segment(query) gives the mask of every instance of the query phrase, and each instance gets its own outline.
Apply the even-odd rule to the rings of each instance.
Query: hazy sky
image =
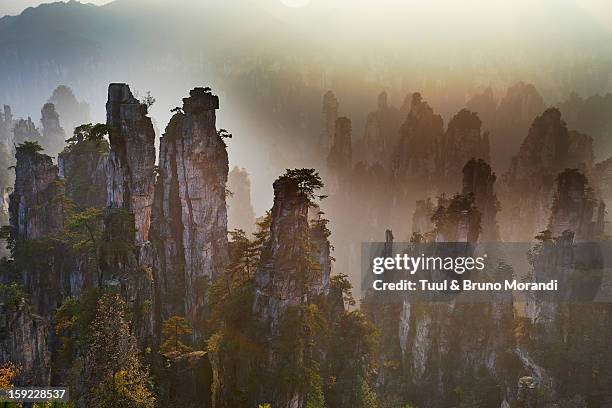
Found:
[[[32,6],[36,6],[43,3],[50,3],[54,0],[0,0],[0,15],[11,14],[18,14],[26,8]],[[112,0],[80,0],[81,3],[85,3],[104,4],[109,2]]]

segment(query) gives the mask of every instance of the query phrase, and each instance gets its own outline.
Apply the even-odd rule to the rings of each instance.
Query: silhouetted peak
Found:
[[[219,109],[219,98],[211,92],[210,88],[197,87],[190,91],[190,97],[183,99],[183,109],[185,113],[193,113],[195,114],[213,110]]]
[[[452,118],[448,125],[448,130],[455,129],[461,129],[480,130],[482,123],[479,118],[477,113],[466,109],[462,109]]]

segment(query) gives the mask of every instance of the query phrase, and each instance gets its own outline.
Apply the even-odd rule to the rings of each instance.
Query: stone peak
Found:
[[[208,111],[213,111],[219,108],[219,97],[211,93],[211,89],[207,87],[196,87],[190,91],[190,96],[183,99],[183,111],[186,113],[202,113]]]

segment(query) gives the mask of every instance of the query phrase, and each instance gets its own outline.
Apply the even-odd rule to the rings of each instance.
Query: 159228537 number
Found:
[[[22,388],[17,387],[13,388],[8,388],[0,390],[0,401],[31,402],[41,402],[53,400],[56,401],[68,401],[68,392],[67,388],[53,387],[34,387]]]

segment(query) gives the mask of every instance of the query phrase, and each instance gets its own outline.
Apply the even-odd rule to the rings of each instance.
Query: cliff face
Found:
[[[262,328],[259,337],[266,343],[266,354],[263,359],[262,372],[274,373],[282,371],[288,364],[295,364],[302,367],[309,364],[312,358],[322,357],[321,367],[325,365],[325,352],[314,352],[314,341],[305,348],[296,342],[293,350],[283,346],[300,338],[300,332],[286,332],[288,324],[295,322],[296,317],[313,310],[324,310],[323,301],[330,292],[331,257],[326,222],[320,218],[318,208],[312,204],[300,181],[285,174],[274,182],[274,203],[271,213],[270,233],[261,250],[260,261],[253,280],[254,298],[252,307],[254,318]],[[303,408],[307,407],[307,391],[284,379],[277,382],[270,382],[268,387],[258,391],[260,400],[269,401],[273,406]],[[330,296],[330,303],[337,301],[337,293]]]
[[[122,207],[133,213],[135,218],[136,238],[138,243],[142,243],[148,240],[155,179],[155,134],[151,120],[147,115],[147,106],[141,103],[133,97],[128,85],[124,84],[111,84],[108,89],[107,114],[107,124],[111,129],[110,139],[111,151],[108,163],[108,192],[107,204],[112,207]]]
[[[255,227],[255,214],[251,202],[251,183],[247,171],[236,166],[230,172],[228,178],[228,188],[231,194],[228,198],[228,230],[238,229],[242,229],[248,234],[253,234]]]
[[[570,132],[557,109],[551,107],[535,120],[512,163],[508,173],[504,175],[500,193],[501,201],[507,204],[502,213],[503,218],[501,222],[502,236],[506,241],[531,241],[536,233],[546,228],[550,211],[555,179],[560,172],[567,168],[577,168],[584,172],[589,171],[592,165],[592,145],[589,137],[575,132]]]
[[[308,217],[309,202],[307,196],[301,193],[295,180],[280,178],[274,182],[274,202],[271,215],[270,237],[263,247],[260,264],[255,276],[255,298],[254,311],[257,316],[270,327],[270,332],[275,333],[282,313],[289,307],[305,303],[316,281],[309,266],[309,253],[308,244],[310,233]]]
[[[23,148],[18,148],[16,154],[17,163],[15,170],[16,177],[14,190],[10,197],[10,222],[13,229],[12,235],[15,240],[32,240],[59,231],[63,225],[62,205],[60,198],[63,193],[63,185],[58,180],[58,170],[49,156]]]
[[[0,362],[11,362],[21,369],[21,375],[14,381],[17,385],[22,386],[39,387],[49,383],[50,377],[50,361],[47,346],[47,337],[48,323],[42,318],[33,314],[30,310],[30,305],[22,298],[11,292],[10,288],[0,287]]]
[[[174,314],[185,315],[197,330],[206,311],[206,288],[209,281],[222,273],[227,257],[227,229],[226,186],[228,174],[228,158],[225,144],[217,132],[215,125],[215,111],[219,106],[218,97],[213,95],[205,88],[195,88],[190,93],[190,97],[183,99],[183,110],[173,116],[160,143],[159,175],[156,183],[153,213],[153,228],[151,236],[156,252],[155,270],[157,290],[163,316]]]
[[[106,208],[107,196],[108,176],[107,172],[110,148],[106,140],[98,143],[91,141],[82,141],[64,150],[58,155],[58,173],[59,177],[66,180],[66,194],[74,203],[78,209],[95,208]]]

